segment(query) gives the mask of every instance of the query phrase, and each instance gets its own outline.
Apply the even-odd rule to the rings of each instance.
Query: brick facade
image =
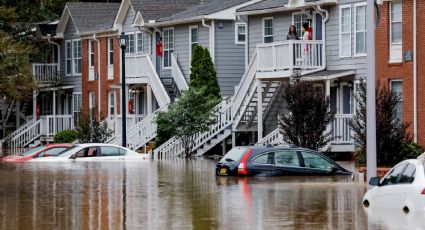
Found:
[[[120,53],[121,51],[117,37],[101,37],[97,39],[100,41],[100,65],[101,97],[101,117],[108,117],[108,92],[115,91],[116,99],[116,110],[117,114],[120,114],[120,88],[116,89],[120,84]],[[99,80],[89,80],[89,43],[90,39],[84,39],[82,42],[82,101],[83,111],[88,111],[89,107],[89,92],[94,92],[95,96],[95,111],[98,112],[99,100],[99,96],[98,92]],[[108,78],[108,38],[114,38],[114,55],[113,53],[114,59],[114,78],[110,80]],[[98,43],[94,40],[94,71],[96,76],[98,69]]]

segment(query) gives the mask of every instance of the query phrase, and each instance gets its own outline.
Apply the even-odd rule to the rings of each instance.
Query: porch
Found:
[[[42,86],[46,86],[58,84],[60,81],[60,74],[59,67],[58,63],[33,63],[32,66],[32,71],[34,78],[38,84]]]

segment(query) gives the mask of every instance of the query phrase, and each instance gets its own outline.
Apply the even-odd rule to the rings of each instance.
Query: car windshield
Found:
[[[72,147],[71,147],[67,149],[62,152],[61,152],[56,156],[66,156],[66,154],[78,147],[80,146],[74,146]]]
[[[57,156],[63,152],[64,151],[68,149],[67,147],[55,147],[57,148],[53,148],[46,151],[46,153],[50,156]]]
[[[245,153],[247,149],[242,147],[235,147],[226,154],[226,155],[219,161],[223,163],[229,161],[239,161],[244,153]]]
[[[37,147],[28,151],[23,154],[24,156],[28,156],[33,154],[45,148],[48,148],[45,146],[41,146]]]

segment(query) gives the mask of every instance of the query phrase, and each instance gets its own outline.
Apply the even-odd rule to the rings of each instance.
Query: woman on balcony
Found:
[[[306,42],[304,45],[303,43],[303,59],[302,57],[303,62],[303,66],[304,68],[308,67],[311,63],[310,57],[311,59],[309,43],[308,45]],[[304,41],[312,40],[312,35],[309,28],[309,24],[308,22],[304,22],[302,26],[302,32],[304,33],[303,38]]]
[[[288,34],[287,36],[287,40],[299,40],[299,38],[297,34],[296,27],[293,25],[292,24],[289,28]]]

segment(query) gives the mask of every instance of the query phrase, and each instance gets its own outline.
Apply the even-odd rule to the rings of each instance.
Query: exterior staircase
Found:
[[[42,136],[42,120],[40,119],[37,120],[33,119],[23,125],[7,136],[1,140],[0,141],[0,146],[1,146],[12,149],[22,148],[27,146]]]
[[[257,145],[268,145],[268,144],[272,145],[281,144],[285,144],[283,140],[283,136],[280,134],[279,129],[280,128],[277,128],[262,139],[257,142]]]
[[[177,86],[173,78],[161,78],[162,85],[163,85],[170,98],[171,101],[173,102],[176,98],[180,96],[180,91]]]
[[[208,131],[201,133],[195,134],[195,143],[190,152],[195,152],[195,156],[202,156],[209,150],[217,144],[224,140],[231,135],[231,128],[232,122],[231,111],[233,103],[228,99],[224,99],[220,104],[215,107],[215,111],[216,121],[213,125],[211,125]],[[154,150],[154,154],[158,156],[160,155],[165,156],[178,156],[183,154],[185,150],[181,142],[177,137],[173,137],[168,141]]]

